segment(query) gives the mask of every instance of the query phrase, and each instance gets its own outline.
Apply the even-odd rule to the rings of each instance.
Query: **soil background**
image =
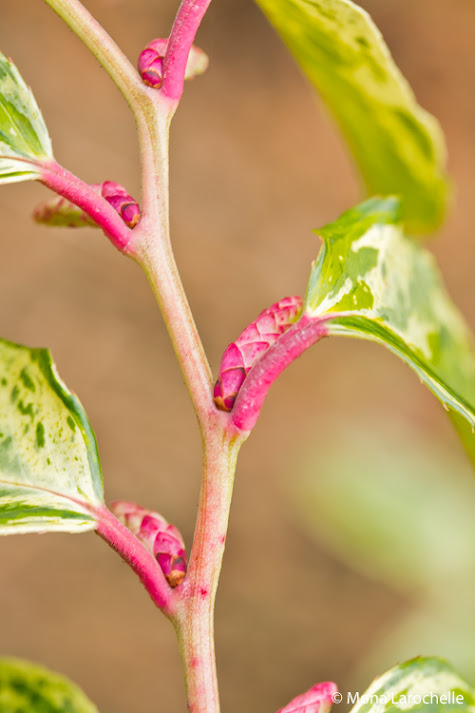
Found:
[[[171,163],[172,232],[177,259],[214,371],[227,344],[265,307],[285,295],[302,293],[319,244],[312,231],[362,198],[358,177],[338,132],[259,10],[248,0],[214,0],[197,40],[212,59],[207,74],[189,84],[172,128]],[[322,425],[370,412],[382,421],[396,413],[417,431],[458,448],[441,409],[408,369],[375,345],[335,340],[319,345],[285,373],[272,390],[256,428],[241,457],[216,615],[216,636],[223,711],[273,711],[317,681],[332,679],[347,691],[353,667],[390,623],[408,609],[409,603],[383,585],[356,574],[303,534],[285,492],[303,447],[317,446]],[[30,219],[33,206],[49,194],[33,182],[1,189],[0,335],[20,343],[51,348],[63,379],[81,398],[97,435],[108,499],[127,498],[159,511],[180,527],[188,544],[192,537],[200,481],[200,446],[195,420],[153,296],[138,266],[118,254],[99,231],[45,230]],[[84,688],[102,713],[185,711],[181,668],[172,628],[155,610],[131,572],[95,535],[26,536],[0,539],[0,653],[33,659],[70,676]],[[364,0],[422,105],[437,115],[447,135],[454,199],[451,215],[432,244],[453,297],[474,328],[475,202],[475,6],[472,0]],[[13,59],[34,91],[50,131],[57,160],[89,182],[113,179],[140,195],[137,148],[132,117],[123,99],[79,41],[41,0],[0,0],[0,48]],[[133,60],[150,38],[167,35],[177,4],[170,0],[89,0],[86,4]],[[340,447],[345,448],[345,432],[339,431]]]

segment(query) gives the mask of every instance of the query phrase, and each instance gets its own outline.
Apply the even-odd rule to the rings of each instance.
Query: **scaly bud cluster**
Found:
[[[248,326],[233,343],[228,346],[222,358],[218,379],[214,388],[214,402],[219,410],[231,411],[238,393],[246,376],[262,355],[300,316],[302,309],[302,299],[297,296],[284,298],[261,312],[257,319]]]
[[[332,682],[326,682],[315,685],[307,692],[296,697],[286,706],[276,713],[328,713],[334,700],[334,697],[338,690],[336,685]]]
[[[123,501],[115,501],[110,507],[111,512],[136,536],[156,559],[162,570],[169,584],[173,588],[179,585],[185,577],[187,568],[187,559],[184,542],[178,529],[166,521],[162,516],[155,512],[147,510],[134,503]]]
[[[166,54],[168,43],[168,38],[158,38],[151,41],[147,46],[140,54],[138,60],[138,70],[144,83],[153,88],[158,89],[161,87],[163,80],[163,62]],[[184,79],[190,79],[204,72],[208,65],[208,57],[202,50],[192,45],[188,58],[185,75]]]
[[[34,209],[33,217],[36,222],[52,226],[77,227],[98,227],[93,214],[89,214],[66,198],[59,196],[47,201],[43,202]],[[130,228],[135,227],[140,220],[140,209],[138,204],[129,194],[124,187],[114,181],[106,181],[101,184],[89,184],[89,188],[107,201],[121,217],[125,224]]]
[[[102,185],[101,190],[101,194],[122,218],[125,224],[130,228],[135,227],[140,220],[141,215],[139,205],[130,195],[124,187],[119,184],[112,181],[105,181]]]

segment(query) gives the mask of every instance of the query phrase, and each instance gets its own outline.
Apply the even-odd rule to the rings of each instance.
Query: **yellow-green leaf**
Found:
[[[426,233],[438,226],[444,214],[448,194],[445,173],[445,150],[443,136],[437,121],[419,106],[410,87],[395,64],[381,35],[368,14],[350,0],[256,0],[283,39],[341,127],[366,184],[369,194],[396,194],[402,197],[404,218],[409,232]]]
[[[68,390],[59,377],[49,351],[42,349],[31,349],[0,340],[0,534],[59,530],[73,532],[96,528],[94,508],[103,502],[102,478],[94,434],[79,400]]]
[[[0,659],[0,712],[5,713],[97,713],[97,708],[76,685],[66,678],[29,662],[15,659]]]

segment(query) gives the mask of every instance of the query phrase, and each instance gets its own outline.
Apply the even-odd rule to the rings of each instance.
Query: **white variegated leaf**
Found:
[[[0,52],[0,184],[36,179],[40,177],[40,172],[37,161],[53,158],[51,142],[42,116],[33,94],[22,78],[14,64]]]
[[[42,349],[31,349],[0,340],[0,534],[58,530],[73,532],[95,528],[94,508],[103,502],[102,480],[95,438],[79,400],[67,390],[57,373],[49,351]]]
[[[351,709],[351,713],[395,713],[399,711],[433,713],[475,713],[475,690],[466,682],[445,662],[436,658],[417,658],[392,668],[374,681]]]
[[[448,296],[433,257],[428,251],[407,238],[402,230],[399,201],[395,198],[380,199],[374,198],[345,213],[336,221],[315,232],[323,238],[323,245],[312,271],[306,297],[305,311],[315,320],[325,320],[329,334],[364,338],[384,345],[406,362],[439,399],[452,418],[475,464],[475,361],[472,337],[463,320]]]

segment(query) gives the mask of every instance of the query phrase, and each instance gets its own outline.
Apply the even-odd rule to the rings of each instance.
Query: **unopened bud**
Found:
[[[226,411],[231,411],[238,393],[246,376],[262,355],[300,316],[302,309],[302,299],[297,296],[284,298],[259,314],[256,320],[249,325],[239,336],[236,341],[229,345],[223,355],[220,367],[218,379],[214,388],[214,402],[218,409]]]
[[[332,704],[336,700],[335,695],[337,692],[337,686],[332,682],[326,682],[315,685],[308,691],[295,698],[286,706],[276,713],[328,713]]]
[[[129,228],[133,228],[139,223],[141,215],[139,205],[130,195],[124,187],[119,184],[112,181],[105,181],[102,185],[101,190],[101,194],[112,206],[122,218],[125,223]]]
[[[151,41],[147,46],[140,54],[138,60],[138,70],[145,84],[156,89],[161,87],[163,79],[163,60],[166,53],[168,42],[168,38],[158,38]],[[188,59],[184,79],[190,79],[204,72],[207,68],[209,62],[206,53],[192,45]]]
[[[115,515],[144,545],[151,554],[155,557],[171,587],[176,587],[182,582],[186,574],[187,566],[187,558],[184,543],[180,533],[177,528],[167,522],[162,516],[155,512],[147,510],[134,503],[123,501],[118,501],[111,504],[110,509]]]

